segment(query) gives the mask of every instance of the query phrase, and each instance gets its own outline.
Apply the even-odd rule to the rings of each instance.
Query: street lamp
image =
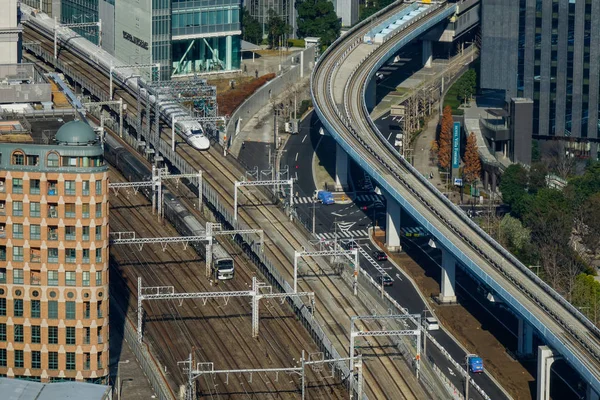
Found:
[[[118,400],[121,400],[121,388],[120,369],[120,365],[123,364],[127,364],[131,361],[128,359],[124,361],[118,361],[117,368],[117,396]]]
[[[472,355],[467,354],[465,358],[465,374],[465,399],[469,399],[469,385],[470,381],[469,368],[469,357]]]
[[[423,312],[422,326],[423,334],[423,356],[426,357],[426,353],[427,333],[427,313],[431,313],[429,309],[424,309]]]

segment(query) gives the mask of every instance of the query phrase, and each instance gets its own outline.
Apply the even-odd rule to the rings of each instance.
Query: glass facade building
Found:
[[[533,138],[546,142],[560,140],[571,155],[583,158],[597,158],[597,146],[600,129],[598,104],[600,87],[600,25],[592,21],[600,21],[600,2],[593,0],[486,0],[482,4],[481,88],[504,90],[507,102],[513,97],[533,99]]]

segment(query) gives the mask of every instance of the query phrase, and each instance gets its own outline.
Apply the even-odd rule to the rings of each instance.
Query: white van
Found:
[[[433,317],[428,317],[425,322],[426,326],[426,328],[428,331],[439,330],[439,324],[437,319]]]

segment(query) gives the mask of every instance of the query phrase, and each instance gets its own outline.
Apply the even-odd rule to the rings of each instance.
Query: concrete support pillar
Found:
[[[336,144],[336,191],[340,191],[345,190],[348,186],[348,168],[349,162],[347,153],[344,150],[339,144]]]
[[[232,37],[233,36],[230,35],[226,36],[226,57],[225,55],[226,61],[226,70],[231,70],[232,68],[233,49],[232,44]]]
[[[451,303],[456,302],[455,285],[455,275],[456,261],[453,255],[446,250],[442,248],[441,288],[439,299],[440,303]]]
[[[596,392],[592,386],[588,384],[587,386],[586,393],[586,400],[600,400],[600,395]]]
[[[432,41],[428,40],[423,40],[422,43],[422,58],[424,67],[429,68],[431,68],[432,64]]]
[[[537,386],[537,400],[549,400],[550,386],[550,373],[551,367],[555,359],[552,350],[547,346],[538,346],[538,363]]]
[[[483,174],[483,186],[484,190],[488,190],[489,180],[489,171],[484,169]]]
[[[400,238],[401,220],[401,208],[398,202],[390,196],[386,196],[387,209],[386,212],[386,247],[391,251],[400,251],[402,250]]]
[[[491,190],[492,192],[496,192],[496,182],[497,178],[495,170],[491,175]]]
[[[521,356],[527,356],[533,354],[533,327],[526,321],[522,318],[518,318],[518,354]]]
[[[377,101],[376,96],[376,77],[374,76],[369,82],[366,89],[365,97],[365,101],[367,109],[370,113],[373,110],[376,105]]]

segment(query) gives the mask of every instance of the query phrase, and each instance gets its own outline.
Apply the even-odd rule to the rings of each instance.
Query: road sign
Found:
[[[457,186],[463,186],[463,180],[460,178],[454,178],[454,185]]]
[[[452,168],[459,168],[460,164],[460,131],[461,127],[460,122],[454,122],[453,129],[453,140],[452,163]]]

